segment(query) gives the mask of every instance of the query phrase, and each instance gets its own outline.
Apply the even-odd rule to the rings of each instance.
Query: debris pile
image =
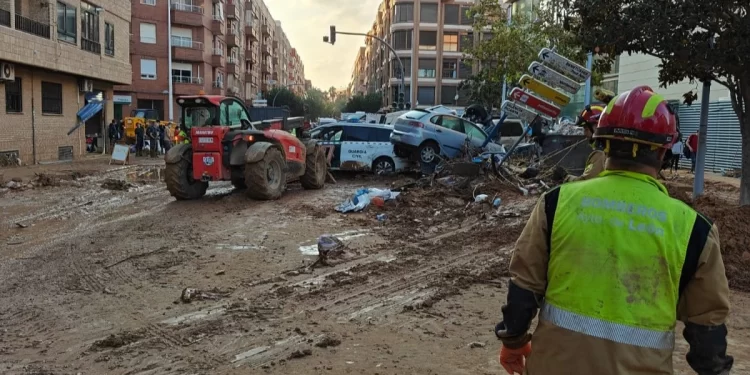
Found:
[[[131,188],[136,186],[126,181],[108,178],[102,183],[101,187],[108,190],[119,191],[127,191]]]

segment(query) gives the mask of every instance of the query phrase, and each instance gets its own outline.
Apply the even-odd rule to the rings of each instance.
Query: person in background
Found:
[[[698,149],[698,137],[699,139],[698,130],[696,132],[690,135],[687,140],[686,145],[689,151],[690,155],[691,156],[687,156],[691,159],[691,173],[694,173],[696,164]]]
[[[158,130],[159,132],[159,143],[161,150],[165,155],[168,149],[167,142],[167,131],[166,127],[162,124],[159,124]]]
[[[124,122],[121,118],[118,123],[119,134],[119,138],[118,140],[125,138],[125,133]]]
[[[672,147],[672,162],[670,166],[673,173],[679,170],[679,162],[681,158],[683,151],[684,145],[681,138],[679,138]]]
[[[112,153],[115,144],[120,138],[119,128],[117,124],[117,121],[113,118],[110,124],[109,125],[107,130],[109,142],[109,152]]]
[[[158,153],[159,130],[155,122],[156,121],[151,120],[147,129],[146,134],[149,141],[150,151],[150,158],[156,158]]]
[[[136,156],[142,156],[144,144],[145,134],[145,130],[141,124],[139,123],[136,128],[135,130],[136,138]]]

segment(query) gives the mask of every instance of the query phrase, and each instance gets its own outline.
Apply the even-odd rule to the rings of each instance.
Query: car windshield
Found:
[[[203,106],[187,107],[183,108],[183,123],[186,128],[212,126],[215,122],[214,120],[218,110],[218,107],[212,105],[210,106]]]
[[[417,111],[410,111],[401,116],[407,119],[414,120],[419,120],[426,116],[430,114],[429,112]]]

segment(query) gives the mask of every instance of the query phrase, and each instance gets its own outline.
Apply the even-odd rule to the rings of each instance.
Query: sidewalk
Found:
[[[12,167],[0,168],[0,184],[15,179],[20,179],[23,181],[27,181],[33,178],[37,174],[45,173],[48,174],[72,174],[89,175],[106,171],[113,168],[121,168],[123,163],[117,162],[110,163],[110,159],[111,155],[107,154],[95,153],[97,154],[88,154],[82,158],[77,159],[73,161],[48,164],[41,164],[18,167]],[[164,165],[164,159],[163,155],[153,159],[146,157],[136,157],[131,155],[128,165]]]

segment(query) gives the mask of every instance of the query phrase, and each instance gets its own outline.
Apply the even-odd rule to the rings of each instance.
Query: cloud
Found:
[[[364,45],[364,37],[338,35],[335,46],[323,43],[322,38],[329,34],[329,26],[335,25],[338,31],[367,33],[372,26],[381,0],[264,0],[275,20],[280,21],[292,47],[297,49],[305,66],[306,78],[312,80],[314,86],[326,89],[332,86],[343,87],[348,85],[358,49]]]

